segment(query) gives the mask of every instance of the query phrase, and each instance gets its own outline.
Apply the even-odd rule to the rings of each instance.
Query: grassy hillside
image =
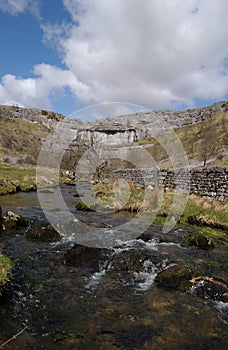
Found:
[[[188,157],[190,165],[199,166],[205,166],[209,165],[214,166],[228,166],[228,156],[227,152],[228,144],[228,129],[227,125],[228,121],[228,112],[222,113],[200,123],[192,125],[188,125],[177,129],[175,131],[183,146]],[[154,159],[164,167],[168,167],[171,165],[167,154],[159,142],[153,138],[145,139],[136,143],[139,145],[143,145],[153,155]]]
[[[46,138],[48,132],[48,128],[43,125],[38,123],[34,123],[21,119],[17,118],[5,117],[0,116],[0,161],[12,162],[12,157],[14,158],[15,162],[29,164],[33,164],[38,156],[41,145],[42,139]]]

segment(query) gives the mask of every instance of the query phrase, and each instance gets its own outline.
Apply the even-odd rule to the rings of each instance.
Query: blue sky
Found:
[[[133,103],[151,109],[180,109],[201,106],[228,98],[228,29],[227,22],[228,0],[166,0],[162,1],[156,0],[80,0],[0,0],[0,104],[15,104],[25,107],[33,107],[52,110],[68,115],[80,108],[93,104],[107,102]]]

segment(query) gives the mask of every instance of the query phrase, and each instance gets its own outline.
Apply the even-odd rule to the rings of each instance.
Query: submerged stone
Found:
[[[190,235],[189,238],[189,245],[195,246],[200,249],[207,250],[213,249],[215,245],[212,239],[207,237],[203,235],[197,234],[199,235]]]
[[[64,256],[63,261],[65,265],[73,267],[85,269],[90,271],[93,272],[99,271],[100,264],[106,260],[108,256],[109,252],[109,250],[108,249],[89,247],[84,246],[77,244],[76,244],[64,254]]]
[[[26,233],[26,236],[27,240],[44,242],[55,241],[59,240],[60,238],[60,234],[50,225],[46,226],[38,227],[33,227],[29,229]]]
[[[91,208],[84,203],[85,202],[79,201],[81,202],[78,202],[75,206],[76,209],[80,211],[89,212],[94,212],[95,210]]]
[[[155,283],[159,286],[167,288],[181,289],[185,289],[186,287],[192,285],[190,284],[191,274],[190,269],[184,266],[173,265],[160,272],[155,278]]]

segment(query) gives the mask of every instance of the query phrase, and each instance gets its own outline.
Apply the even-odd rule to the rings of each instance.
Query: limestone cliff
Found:
[[[128,144],[150,138],[154,136],[154,128],[166,128],[170,127],[176,129],[188,125],[193,125],[208,120],[214,116],[228,111],[228,101],[222,101],[214,104],[208,107],[198,108],[181,111],[152,111],[137,113],[133,115],[123,115],[118,117],[101,119],[75,127],[75,140],[80,144],[93,145],[99,142],[103,142],[104,144],[119,145]]]
[[[195,144],[202,148],[202,139],[216,139],[219,146],[214,148],[214,154],[210,156],[216,160],[215,151],[219,156],[221,161],[226,160],[227,136],[226,126],[228,114],[228,101],[222,101],[207,107],[191,109],[182,111],[152,111],[137,113],[133,115],[123,115],[118,117],[99,119],[95,121],[83,123],[77,120],[73,120],[60,114],[44,110],[34,109],[25,109],[15,106],[0,106],[1,127],[0,134],[0,156],[1,160],[8,158],[8,161],[12,161],[23,160],[25,156],[32,155],[34,164],[42,143],[49,133],[55,129],[58,124],[58,132],[52,142],[58,147],[60,146],[59,141],[66,139],[66,145],[69,140],[69,146],[67,150],[67,158],[72,158],[73,153],[75,155],[74,164],[86,148],[97,144],[112,145],[117,147],[140,146],[140,142],[144,142],[143,146],[147,145],[152,148],[154,134],[156,128],[174,128],[180,136],[180,138],[187,150],[188,155],[198,158],[203,157],[190,146]],[[159,161],[165,158],[164,152],[156,146],[152,151],[153,156],[157,157]],[[213,120],[213,122],[208,128],[203,127]],[[214,119],[218,116],[223,116],[216,121]],[[190,129],[199,124],[199,128]],[[184,129],[184,133],[179,131]],[[198,163],[203,161],[198,159]],[[53,153],[55,148],[53,144]],[[25,125],[29,122],[29,126]],[[205,132],[200,132],[204,129]]]

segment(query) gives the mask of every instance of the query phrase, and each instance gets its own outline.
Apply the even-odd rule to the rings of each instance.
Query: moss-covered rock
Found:
[[[207,250],[213,249],[214,247],[214,241],[210,238],[200,234],[196,235],[190,235],[189,238],[189,245],[195,246],[200,249]]]
[[[75,205],[75,208],[80,211],[91,212],[93,212],[96,211],[91,208],[87,206],[87,204],[81,201],[79,202]]]
[[[191,285],[190,278],[191,280],[191,274],[190,269],[184,266],[173,265],[160,272],[155,278],[155,283],[159,286],[167,288],[177,289],[181,289],[181,290],[185,289]]]

